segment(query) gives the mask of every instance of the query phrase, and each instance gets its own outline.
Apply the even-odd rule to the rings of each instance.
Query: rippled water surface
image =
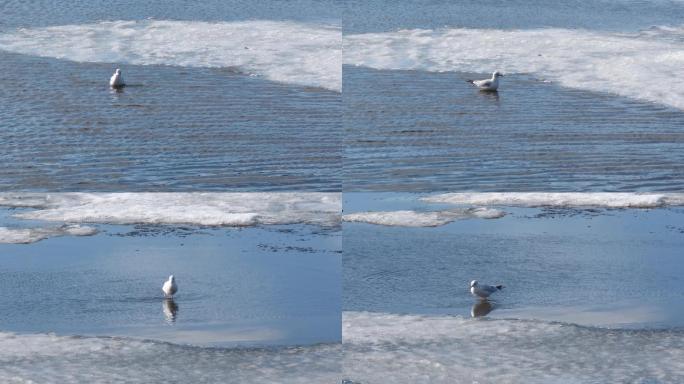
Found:
[[[684,57],[683,3],[670,1],[558,2],[517,1],[509,2],[432,2],[425,4],[373,1],[349,3],[345,14],[344,83],[345,148],[344,187],[350,191],[681,191],[684,187],[682,168],[684,149],[684,85],[679,75]],[[504,73],[498,93],[480,93],[465,80],[488,78],[495,69]]]
[[[495,0],[480,1],[468,0],[455,2],[449,1],[434,1],[417,3],[407,0],[389,2],[384,0],[361,1],[356,0],[346,2],[344,18],[344,31],[351,34],[416,28],[465,27],[500,28],[508,29],[545,27],[576,28],[603,30],[626,30],[667,23],[680,23],[684,8],[684,4],[675,0],[628,0],[587,2],[578,0],[564,1],[518,0],[502,2]]]
[[[684,160],[684,112],[666,107],[608,95],[594,94],[546,83],[527,75],[511,75],[504,78],[504,89],[496,94],[487,94],[471,89],[465,80],[478,75],[470,73],[374,70],[346,65],[344,71],[345,139],[344,187],[351,191],[444,191],[681,191],[684,187],[684,173],[681,166]]]
[[[0,174],[0,186],[3,190],[92,191],[128,191],[257,190],[340,190],[340,181],[337,175],[341,163],[340,132],[340,96],[336,92],[276,84],[217,69],[193,69],[163,66],[127,66],[128,80],[132,85],[120,93],[109,90],[106,81],[112,70],[112,64],[85,64],[4,53],[0,63],[4,86],[0,92],[3,126],[0,137],[6,148],[1,155],[4,166]]]
[[[1,154],[0,190],[81,191],[127,191],[286,190],[337,191],[341,189],[341,122],[339,13],[335,5],[301,2],[284,5],[211,2],[191,7],[180,3],[152,4],[95,2],[75,2],[70,6],[47,4],[26,6],[23,2],[8,4],[0,29],[0,127]],[[115,67],[121,67],[128,86],[121,92],[110,91],[107,82]]]

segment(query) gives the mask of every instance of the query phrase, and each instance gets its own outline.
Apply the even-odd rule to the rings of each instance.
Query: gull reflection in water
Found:
[[[491,312],[494,308],[494,306],[490,301],[486,300],[481,300],[476,303],[473,306],[471,310],[471,316],[475,318],[476,317],[480,317],[485,316]]]
[[[481,90],[481,91],[477,93],[482,97],[497,104],[499,103],[500,99],[499,93],[496,91],[491,91]]]
[[[163,301],[163,311],[166,321],[171,324],[176,321],[177,314],[179,307],[172,298],[165,298]]]

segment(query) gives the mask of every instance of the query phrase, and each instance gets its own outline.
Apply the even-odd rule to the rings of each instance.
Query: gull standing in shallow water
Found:
[[[171,297],[177,292],[178,288],[173,275],[170,275],[167,281],[163,284],[162,289],[162,290],[167,298]]]
[[[115,88],[121,88],[125,86],[125,83],[123,77],[119,68],[117,68],[114,74],[111,76],[110,81],[110,87]]]
[[[496,285],[496,286],[480,284],[477,280],[473,280],[470,284],[470,291],[472,295],[480,298],[484,299],[488,298],[491,294],[500,290],[503,288],[503,285]]]
[[[479,89],[485,91],[497,91],[499,84],[499,78],[504,76],[499,71],[495,71],[490,79],[478,80],[466,80],[475,86]]]

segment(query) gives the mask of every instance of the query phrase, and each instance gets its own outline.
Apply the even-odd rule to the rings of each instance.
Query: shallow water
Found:
[[[418,383],[584,383],[591,382],[672,383],[684,381],[684,297],[681,293],[682,196],[595,196],[589,205],[574,196],[436,196],[436,192],[568,191],[681,192],[684,186],[683,85],[678,77],[684,59],[683,3],[677,1],[523,2],[404,2],[293,2],[115,3],[101,2],[10,2],[0,24],[0,140],[8,145],[1,155],[0,190],[50,192],[45,195],[0,195],[0,242],[33,244],[1,244],[0,382],[45,382],[339,382],[342,377],[365,383],[405,382]],[[397,191],[402,193],[346,193],[342,231],[339,227],[339,197],[235,198],[221,205],[214,196],[152,198],[53,194],[60,191],[341,191]],[[465,79],[487,76],[495,68],[507,73],[499,94],[482,94],[466,86]],[[471,278],[507,286],[488,303],[476,302],[467,292]],[[173,302],[162,299],[159,286],[169,273],[176,273],[182,290]],[[105,83],[115,66],[122,66],[130,85],[122,92],[110,92]],[[341,77],[342,29],[345,34],[345,68]]]
[[[356,191],[682,191],[684,178],[680,168],[684,144],[681,128],[684,124],[684,85],[679,75],[684,57],[683,3],[670,1],[561,2],[432,2],[425,4],[373,1],[348,3],[344,21],[344,68],[345,190]],[[498,93],[480,93],[464,80],[488,78],[495,69],[505,74]]]
[[[0,101],[1,139],[7,149],[0,156],[4,166],[0,174],[0,190],[65,191],[135,191],[282,190],[339,191],[341,159],[341,35],[338,6],[316,2],[271,3],[209,2],[190,7],[180,2],[149,4],[75,1],[70,5],[9,3],[0,28]],[[110,91],[106,82],[119,65],[129,86],[121,92]]]
[[[366,217],[366,222],[344,222],[343,287],[343,311],[344,377],[358,383],[377,383],[396,381],[416,383],[594,383],[611,382],[646,383],[676,383],[684,379],[681,360],[684,352],[684,296],[681,292],[682,248],[684,244],[683,208],[636,194],[583,196],[540,194],[530,197],[520,206],[522,194],[513,194],[516,198],[494,200],[486,193],[468,203],[465,198],[455,205],[435,194],[391,193],[346,193],[344,197],[345,216],[376,211],[379,215]],[[406,213],[452,212],[472,207],[495,209],[504,213],[496,218],[455,217],[445,222],[422,215],[424,228],[402,218]],[[471,297],[468,283],[474,278],[486,284],[503,284],[505,288],[484,302]],[[620,204],[642,204],[643,208],[612,208]]]
[[[330,91],[277,84],[220,69],[193,69],[165,66],[125,66],[128,81],[138,83],[119,93],[108,90],[106,81],[112,71],[112,64],[77,63],[0,52],[4,86],[0,90],[3,126],[0,139],[8,145],[1,157],[5,165],[0,173],[0,187],[4,190],[77,191],[115,191],[308,190],[334,191],[340,189],[338,171],[341,161],[340,136],[340,94]],[[55,87],[54,72],[67,82]]]
[[[684,113],[670,108],[623,98],[564,88],[552,83],[544,83],[525,75],[510,75],[504,78],[506,88],[495,95],[482,93],[470,88],[465,80],[476,75],[471,73],[375,70],[346,65],[344,71],[345,140],[344,187],[346,191],[603,191],[681,191],[684,187],[684,173],[679,165],[684,161]]]
[[[469,317],[476,302],[469,294],[469,282],[474,279],[490,284],[502,284],[506,287],[492,299],[493,307],[490,316],[567,322],[591,326],[622,328],[661,328],[684,327],[682,320],[684,297],[678,287],[682,283],[678,272],[682,270],[681,248],[684,244],[681,207],[650,209],[607,209],[598,207],[530,208],[495,206],[507,215],[493,219],[467,218],[436,227],[417,228],[355,223],[344,223],[344,277],[343,306],[344,310],[401,313],[449,314]],[[345,214],[377,210],[389,212],[405,209],[421,211],[448,208],[442,205],[420,202],[416,194],[345,194]]]
[[[122,382],[261,382],[266,381],[286,383],[337,382],[340,376],[341,304],[341,282],[340,233],[336,230],[322,230],[310,225],[280,225],[261,228],[228,229],[211,227],[142,225],[129,226],[98,224],[99,234],[88,237],[59,237],[28,245],[1,245],[0,285],[5,294],[0,301],[3,314],[0,326],[0,382],[110,383],[113,379]],[[160,288],[169,273],[176,273],[179,291],[172,300],[164,299]],[[5,225],[26,224],[25,220],[9,220]]]
[[[303,345],[340,341],[340,239],[338,230],[320,230],[313,226],[293,225],[237,229],[192,226],[158,226],[152,225],[118,226],[99,224],[97,235],[86,237],[58,237],[28,245],[0,244],[3,259],[1,272],[2,290],[6,293],[0,301],[4,313],[0,326],[3,331],[30,333],[54,332],[60,335],[115,335],[166,341],[182,344],[217,346],[254,346]],[[175,274],[180,290],[172,302],[165,300],[160,287],[169,274]]]

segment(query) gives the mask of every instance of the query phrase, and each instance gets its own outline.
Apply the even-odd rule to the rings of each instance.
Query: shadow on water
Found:
[[[474,304],[471,310],[471,315],[473,318],[486,316],[495,308],[494,304],[487,300],[481,300]]]
[[[175,323],[179,307],[172,298],[165,298],[163,301],[163,312],[167,323],[171,324]]]

